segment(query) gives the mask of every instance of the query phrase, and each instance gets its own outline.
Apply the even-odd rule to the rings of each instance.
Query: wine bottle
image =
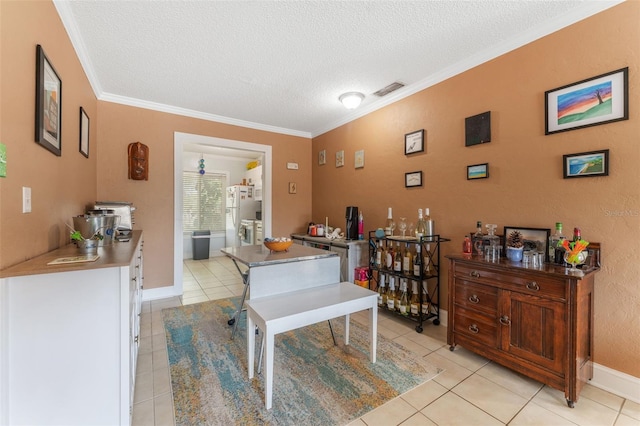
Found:
[[[413,258],[410,250],[409,243],[405,243],[405,248],[403,257],[402,272],[405,274],[409,274],[413,273]]]
[[[426,275],[430,275],[432,271],[431,256],[430,248],[430,244],[426,244],[426,250],[424,254],[424,271]]]
[[[431,218],[429,208],[425,208],[425,212],[424,219],[426,230],[426,234],[424,235],[431,236],[435,235],[434,222]]]
[[[386,306],[386,297],[385,275],[381,273],[379,273],[378,295],[378,306],[383,307],[381,306]]]
[[[401,294],[398,300],[398,311],[403,315],[408,315],[409,311],[409,302],[407,288],[407,281],[404,277],[401,280]]]
[[[431,304],[430,298],[425,288],[426,282],[423,285],[421,289],[422,293],[422,313],[425,317],[428,316],[431,310],[430,304]]]
[[[393,270],[396,272],[402,272],[402,261],[403,261],[401,248],[399,242],[396,242],[396,246],[394,254],[393,263]]]
[[[562,222],[556,222],[555,227],[555,233],[549,237],[549,261],[553,263],[560,264],[564,264],[564,249],[561,245],[563,240],[566,239],[562,232],[563,226]]]
[[[381,241],[378,241],[377,244],[375,259],[374,263],[379,270],[382,266],[384,251]]]
[[[393,220],[392,209],[390,206],[388,209],[388,216],[386,222],[385,231],[385,235],[388,236],[392,236],[393,234],[394,222]]]
[[[387,241],[387,245],[385,253],[386,255],[385,268],[389,270],[393,270],[393,265],[394,255],[393,246],[391,241]]]
[[[418,218],[417,223],[415,229],[415,237],[419,240],[418,243],[422,237],[426,235],[426,226],[423,215],[422,209],[418,209]]]
[[[416,247],[416,253],[414,258],[413,267],[413,275],[417,277],[420,277],[422,272],[422,268],[423,262],[422,263],[421,244],[417,242]]]
[[[420,305],[418,289],[418,282],[414,280],[412,282],[412,289],[410,303],[410,315],[413,317],[418,317],[420,314]]]
[[[393,311],[395,308],[396,299],[395,284],[395,277],[391,275],[390,274],[389,278],[387,294],[387,309]]]

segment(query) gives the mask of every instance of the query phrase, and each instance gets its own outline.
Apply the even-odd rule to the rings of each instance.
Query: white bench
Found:
[[[345,315],[345,345],[349,345],[349,314],[363,310],[369,309],[370,343],[370,359],[372,363],[376,363],[377,331],[377,293],[348,282],[342,282],[259,298],[246,301],[247,316],[248,375],[250,380],[254,377],[255,349],[255,333],[251,332],[256,326],[263,331],[266,344],[264,359],[265,393],[265,407],[270,410],[272,403],[272,393],[274,350],[274,338],[277,334]]]

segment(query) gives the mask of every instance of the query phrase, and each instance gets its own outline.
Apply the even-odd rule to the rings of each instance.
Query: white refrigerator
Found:
[[[259,202],[255,200],[252,186],[234,185],[226,188],[226,240],[225,245],[228,247],[239,247],[241,244],[241,239],[239,235],[241,219],[251,219],[255,220],[256,213],[259,209]]]

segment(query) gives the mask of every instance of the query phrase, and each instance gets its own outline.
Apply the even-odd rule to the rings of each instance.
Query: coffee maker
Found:
[[[348,206],[346,209],[346,223],[345,238],[348,240],[358,240],[358,207],[354,206]]]

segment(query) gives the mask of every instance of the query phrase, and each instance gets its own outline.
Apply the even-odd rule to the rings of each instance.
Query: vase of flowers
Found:
[[[587,258],[588,254],[585,250],[590,243],[582,239],[578,239],[578,240],[570,242],[566,240],[561,241],[558,245],[564,248],[564,261],[571,266],[569,270],[569,274],[579,274],[582,272],[577,267],[577,265],[583,264]]]

